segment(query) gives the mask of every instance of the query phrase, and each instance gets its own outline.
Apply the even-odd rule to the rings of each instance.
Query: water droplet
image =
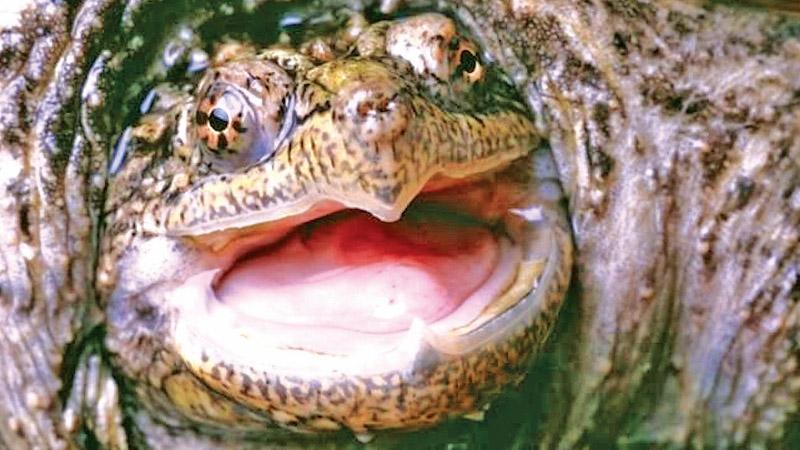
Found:
[[[132,129],[129,125],[121,134],[114,147],[111,157],[108,170],[110,175],[115,175],[120,170],[126,159],[128,148],[132,135]]]
[[[187,73],[195,73],[204,71],[209,65],[209,59],[208,54],[204,51],[200,49],[193,49],[189,56],[189,61],[187,69]]]
[[[289,29],[300,26],[304,23],[305,19],[300,13],[294,12],[289,12],[282,17],[279,21],[279,27],[283,29]]]
[[[151,109],[155,101],[158,97],[157,89],[151,89],[147,94],[141,104],[139,109],[141,114],[147,114]]]
[[[165,66],[169,68],[173,67],[184,54],[186,50],[185,46],[182,42],[178,41],[171,41],[165,46],[162,59]]]

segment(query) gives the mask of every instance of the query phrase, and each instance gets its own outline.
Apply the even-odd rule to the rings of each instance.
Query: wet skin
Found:
[[[3,231],[0,296],[4,318],[0,439],[7,448],[349,448],[357,446],[349,432],[305,438],[274,428],[269,414],[236,400],[228,387],[210,389],[185,363],[190,356],[176,331],[194,325],[218,363],[233,364],[230,333],[252,331],[217,314],[227,308],[233,321],[249,317],[266,332],[244,360],[268,375],[286,358],[267,358],[282,340],[365,350],[373,367],[388,367],[372,335],[407,328],[419,317],[423,333],[467,310],[464,300],[500,261],[518,261],[498,243],[516,243],[507,221],[492,221],[489,205],[508,212],[490,193],[527,183],[519,171],[499,170],[486,178],[494,190],[469,182],[442,189],[427,184],[396,221],[387,223],[354,206],[305,222],[275,221],[194,234],[156,223],[183,193],[218,175],[241,173],[262,162],[207,152],[193,124],[201,80],[183,73],[185,65],[198,69],[207,50],[231,34],[263,42],[284,2],[243,2],[264,7],[237,11],[213,2],[177,2],[166,15],[160,2],[86,0],[37,5],[18,26],[2,33],[1,187]],[[585,447],[587,443],[733,447],[796,447],[797,351],[798,160],[798,44],[796,19],[693,2],[467,0],[455,2],[406,2],[452,12],[482,45],[479,59],[490,81],[501,65],[532,112],[539,134],[551,148],[566,192],[577,253],[573,296],[523,394],[495,399],[483,425],[458,420],[426,433],[382,433],[376,444],[382,448],[398,435],[434,447],[432,436],[445,437],[448,448],[492,443],[492,447]],[[343,33],[315,44],[315,35],[296,48],[315,65],[347,56],[354,40]],[[443,109],[473,104],[486,109],[497,103],[430,93],[438,85],[404,73],[401,77]],[[144,105],[152,114],[124,132],[116,151],[110,150],[157,79],[175,84],[154,89],[161,97]],[[536,150],[518,161],[541,185],[554,176]],[[398,288],[407,312],[378,301],[400,274],[415,281]],[[359,334],[359,339],[339,340],[323,326],[338,323]],[[261,50],[233,51],[217,53],[215,67]],[[204,291],[176,298],[180,288],[203,288],[199,274],[217,271]],[[437,340],[441,355],[466,351],[451,339]],[[538,187],[530,197],[547,214],[550,196]],[[496,302],[484,319],[516,301]],[[343,256],[356,260],[350,270],[339,264]],[[287,388],[280,376],[287,399],[304,391]],[[327,266],[336,276],[312,278]],[[372,15],[371,2],[352,2]],[[292,379],[303,371],[283,364]],[[237,246],[248,254],[227,254]]]

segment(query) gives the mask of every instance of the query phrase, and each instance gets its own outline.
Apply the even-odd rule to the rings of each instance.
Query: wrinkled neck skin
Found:
[[[683,401],[658,402],[665,410],[645,410],[631,417],[675,417],[674,427],[652,438],[655,444],[684,446],[693,438],[712,445],[701,428],[712,416],[721,430],[748,429],[743,442],[761,445],[780,435],[795,402],[762,402],[765,393],[788,393],[798,367],[780,346],[786,334],[778,310],[792,290],[791,258],[796,257],[798,219],[796,181],[797,125],[798,57],[786,22],[777,17],[673,2],[638,6],[621,0],[603,3],[469,1],[446,3],[483,49],[512,79],[531,110],[539,136],[552,147],[557,173],[567,198],[579,253],[580,317],[559,336],[577,360],[567,375],[537,369],[512,414],[535,415],[538,433],[525,426],[513,430],[518,440],[577,447],[586,436],[617,437],[602,418],[617,417],[619,411],[598,407],[597,391],[604,391],[602,405],[630,405],[630,395],[655,378],[680,391]],[[142,61],[177,30],[152,4],[90,1],[79,6],[53,5],[32,11],[18,30],[1,38],[14,51],[0,70],[0,100],[6,113],[0,119],[2,253],[0,299],[4,330],[1,342],[0,441],[7,448],[137,448],[351,448],[352,434],[306,438],[278,429],[265,438],[263,416],[213,392],[197,396],[206,385],[183,367],[161,338],[176,324],[147,300],[128,295],[146,288],[145,284],[187,278],[206,260],[177,241],[153,236],[136,252],[156,252],[155,263],[128,267],[130,239],[108,240],[117,230],[103,223],[103,202],[110,149],[127,121],[118,105],[139,103],[141,85],[112,91],[105,87],[141,78]],[[402,449],[423,441],[436,444],[483,442],[484,431],[508,422],[508,409],[491,409],[482,423],[451,422],[431,431],[381,437],[376,445]],[[144,46],[109,43],[110,53],[92,43],[109,39],[106,28],[128,37],[144,31]],[[547,395],[548,415],[531,406],[546,402],[542,392],[556,377],[558,386],[571,386],[571,395]],[[198,24],[213,17],[215,6],[174,11]],[[137,270],[142,284],[115,285],[120,270]],[[749,314],[767,292],[776,306],[759,317]],[[703,319],[734,327],[722,342]],[[650,355],[673,351],[672,365],[651,364]],[[111,260],[111,269],[95,276],[95,260]],[[161,78],[168,70],[155,63],[146,77]],[[779,360],[777,372],[765,369],[764,354]],[[723,86],[712,92],[702,91],[709,78]],[[648,370],[629,370],[631,354]],[[744,320],[757,335],[735,332]],[[175,409],[182,400],[182,408],[201,412],[192,418]],[[730,248],[736,234],[749,245]],[[758,388],[738,390],[738,379]],[[734,414],[728,409],[732,403],[745,406]],[[654,343],[669,339],[667,350]],[[619,419],[620,429],[635,429]],[[747,153],[741,146],[756,141]],[[205,411],[218,411],[210,421]]]

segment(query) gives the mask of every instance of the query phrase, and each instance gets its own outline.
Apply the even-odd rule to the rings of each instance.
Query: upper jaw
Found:
[[[352,71],[364,69],[366,74],[347,81],[340,76],[341,67],[329,74],[322,70],[316,85],[308,85],[306,97],[317,99],[313,105],[298,104],[296,108],[314,111],[295,126],[292,132],[271,157],[258,164],[232,173],[207,177],[165,202],[159,200],[150,204],[144,214],[143,227],[145,232],[175,236],[196,236],[232,228],[242,228],[302,214],[324,201],[363,210],[385,221],[395,221],[423,189],[430,189],[433,181],[445,174],[452,179],[464,179],[495,171],[524,156],[539,144],[539,137],[527,115],[512,110],[481,114],[464,114],[445,111],[414,91],[387,68],[374,61],[359,60],[339,64]]]

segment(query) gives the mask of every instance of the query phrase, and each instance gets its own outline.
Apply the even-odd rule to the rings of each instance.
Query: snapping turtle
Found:
[[[391,50],[390,41],[391,21],[345,32],[319,31],[304,52],[278,47],[261,52],[275,36],[277,3],[163,5],[144,2],[89,1],[77,7],[47,3],[24,11],[21,23],[2,34],[3,276],[3,358],[0,435],[7,448],[122,447],[260,448],[353,445],[349,437],[305,438],[269,430],[276,422],[305,432],[345,426],[361,434],[377,428],[415,427],[478,411],[493,400],[484,424],[446,424],[444,441],[452,445],[585,445],[756,446],[793,442],[798,383],[796,357],[800,219],[799,68],[798,22],[794,18],[691,3],[618,1],[574,3],[566,1],[408,2],[408,14],[435,7],[460,23],[437,15],[431,41],[415,34],[424,24],[399,34],[407,49]],[[515,399],[495,396],[520,378],[562,301],[569,240],[559,237],[549,248],[561,275],[549,280],[534,274],[513,298],[477,297],[480,312],[468,321],[454,320],[501,264],[523,240],[532,222],[560,236],[553,190],[541,187],[549,147],[566,197],[577,250],[575,287],[549,346]],[[210,69],[201,70],[210,42],[236,34],[251,43],[218,53]],[[352,286],[358,271],[366,275],[354,303],[317,301],[322,296],[336,297],[336,282]],[[381,345],[364,334],[391,334],[398,329],[417,330],[414,345]],[[309,302],[261,304],[272,282]],[[161,80],[171,85],[156,90],[154,117],[138,119],[141,95]],[[376,17],[398,6],[325,2]],[[310,29],[337,22],[338,12],[302,15]],[[341,258],[366,239],[373,239],[343,276]],[[375,444],[409,446],[419,435],[382,435]],[[414,296],[390,276],[412,267],[398,279],[416,279]],[[550,308],[517,308],[556,292]],[[376,290],[401,295],[400,302],[374,303]],[[410,396],[411,414],[399,407],[394,385]],[[306,285],[319,280],[320,267],[336,272],[315,291]],[[336,400],[355,401],[355,414],[337,413]],[[325,160],[324,132],[336,157]],[[343,366],[324,362],[330,356],[348,360]],[[536,270],[510,258],[520,272]],[[409,267],[397,263],[399,257],[415,257]],[[522,211],[511,224],[506,211]],[[457,374],[452,387],[441,376]],[[347,35],[354,43],[336,46]]]

